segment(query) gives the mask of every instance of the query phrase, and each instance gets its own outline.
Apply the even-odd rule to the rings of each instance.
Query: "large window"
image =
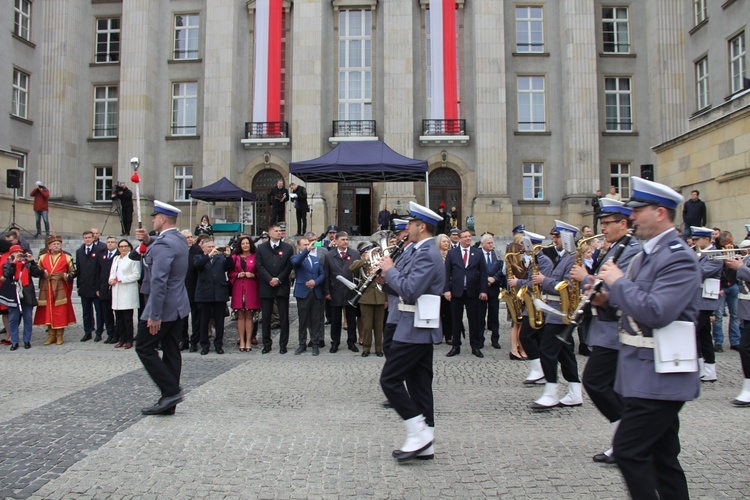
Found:
[[[693,0],[694,25],[698,25],[707,19],[707,5],[706,0]]]
[[[698,110],[705,108],[709,105],[709,75],[708,58],[706,56],[695,64],[696,92],[696,104]]]
[[[198,59],[199,55],[199,14],[183,14],[174,16],[174,60],[183,60]]]
[[[604,7],[602,10],[603,30],[603,51],[606,53],[630,53],[628,7]]]
[[[542,131],[546,131],[545,92],[545,78],[542,76],[524,76],[517,78],[518,110],[518,130],[523,132]]]
[[[174,201],[188,201],[193,188],[193,166],[174,166]]]
[[[14,34],[28,41],[30,40],[31,14],[31,2],[28,0],[15,0],[14,13]]]
[[[339,15],[339,47],[338,120],[372,120],[372,71],[371,28],[371,10],[340,10]]]
[[[729,46],[731,89],[731,93],[736,93],[743,89],[743,79],[745,75],[746,61],[745,63],[746,55],[745,35],[744,32],[729,41]]]
[[[95,166],[94,187],[94,202],[107,202],[111,201],[111,197],[113,184],[113,166]]]
[[[544,198],[543,183],[543,163],[529,162],[523,162],[523,200],[540,200]]]
[[[118,103],[118,86],[98,86],[94,88],[94,119],[93,136],[101,138],[113,137],[117,137]]]
[[[96,20],[96,52],[95,59],[97,63],[108,63],[119,62],[120,50],[120,18],[103,18]]]
[[[172,89],[172,109],[171,132],[173,136],[190,135],[197,135],[197,82],[183,82],[181,83],[174,83]]]
[[[17,190],[17,197],[26,197],[29,193],[26,192],[26,181],[27,167],[28,153],[23,151],[12,149],[11,151],[16,154],[20,156],[20,157],[17,161],[16,169],[20,170],[19,171],[19,187]]]
[[[605,80],[605,86],[606,130],[610,132],[629,132],[633,130],[632,111],[631,80],[629,77],[607,77]]]
[[[610,185],[615,186],[622,199],[626,199],[630,198],[630,163],[615,162],[610,164]]]
[[[543,10],[541,6],[521,6],[516,8],[516,53],[540,53],[544,52]]]
[[[13,74],[13,85],[12,104],[11,115],[26,119],[28,118],[28,104],[29,82],[30,78],[29,75],[17,69],[14,69]]]

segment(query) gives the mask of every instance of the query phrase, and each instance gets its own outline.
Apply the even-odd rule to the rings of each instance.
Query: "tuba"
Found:
[[[523,285],[517,294],[517,297],[524,302],[529,319],[530,326],[534,329],[541,329],[544,325],[544,314],[535,307],[533,303],[534,299],[542,299],[541,285],[533,285],[530,290],[528,285]],[[536,245],[533,247],[532,264],[532,274],[538,274],[538,263],[535,255],[544,248],[548,248],[554,245]]]
[[[516,287],[508,286],[507,290],[502,290],[498,298],[504,301],[514,324],[520,324],[522,321],[522,314],[523,304],[517,294]],[[518,279],[527,276],[527,271],[520,257],[521,252],[506,252],[504,259],[505,263],[506,272],[510,278],[514,278]]]

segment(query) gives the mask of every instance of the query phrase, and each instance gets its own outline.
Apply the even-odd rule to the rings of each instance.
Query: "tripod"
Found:
[[[16,204],[17,188],[13,188],[13,196],[11,216],[11,222],[9,226],[7,226],[3,232],[6,232],[11,229],[16,229],[27,233],[32,234],[31,232],[16,223]]]
[[[124,222],[122,217],[121,204],[120,199],[113,199],[112,204],[110,211],[107,216],[103,225],[101,233],[102,235],[106,234],[105,231],[106,225],[110,216],[116,213],[120,222],[121,226],[122,234],[126,233],[125,232]]]

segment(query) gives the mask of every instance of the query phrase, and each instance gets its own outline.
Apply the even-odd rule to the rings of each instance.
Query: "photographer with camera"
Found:
[[[23,332],[24,348],[29,350],[32,332],[33,308],[37,303],[36,294],[31,276],[40,277],[41,273],[31,253],[27,253],[20,245],[13,245],[9,250],[7,259],[2,268],[2,282],[0,286],[0,303],[8,308],[9,320],[9,330],[11,338],[11,351],[17,350],[19,346],[19,326],[22,318],[24,323]]]
[[[209,237],[201,241],[201,247],[204,254],[196,256],[193,263],[196,274],[196,280],[195,301],[198,307],[200,319],[200,333],[201,355],[208,355],[210,343],[208,333],[210,319],[214,320],[215,333],[214,342],[216,354],[224,354],[223,344],[225,313],[229,296],[228,283],[226,273],[232,270],[234,261],[226,258],[223,247],[219,249],[215,247],[214,239]]]
[[[35,213],[36,229],[35,237],[41,237],[41,219],[44,220],[46,235],[49,236],[50,232],[50,226],[48,216],[48,201],[50,194],[48,188],[43,185],[41,181],[36,181],[36,187],[31,191],[30,196],[34,198],[33,209]]]
[[[115,185],[111,198],[115,203],[119,202],[120,206],[120,218],[122,230],[121,236],[129,236],[132,224],[133,210],[132,192],[127,188],[124,182],[120,182]]]

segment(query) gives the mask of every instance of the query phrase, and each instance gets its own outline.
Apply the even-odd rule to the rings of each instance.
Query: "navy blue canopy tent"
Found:
[[[344,183],[367,182],[402,182],[427,181],[428,165],[426,161],[408,158],[396,152],[383,142],[379,141],[358,141],[356,142],[342,142],[329,152],[318,158],[309,160],[290,163],[290,172],[305,182],[329,182]]]
[[[223,176],[221,179],[207,186],[192,190],[190,198],[208,202],[227,201],[240,201],[240,214],[244,214],[244,201],[256,202],[256,195],[250,192],[244,190],[233,183]],[[192,228],[192,200],[190,206],[190,224]],[[234,224],[241,230],[244,224],[240,223]],[[214,223],[214,230],[220,232],[217,227]],[[221,227],[221,224],[217,226]]]

